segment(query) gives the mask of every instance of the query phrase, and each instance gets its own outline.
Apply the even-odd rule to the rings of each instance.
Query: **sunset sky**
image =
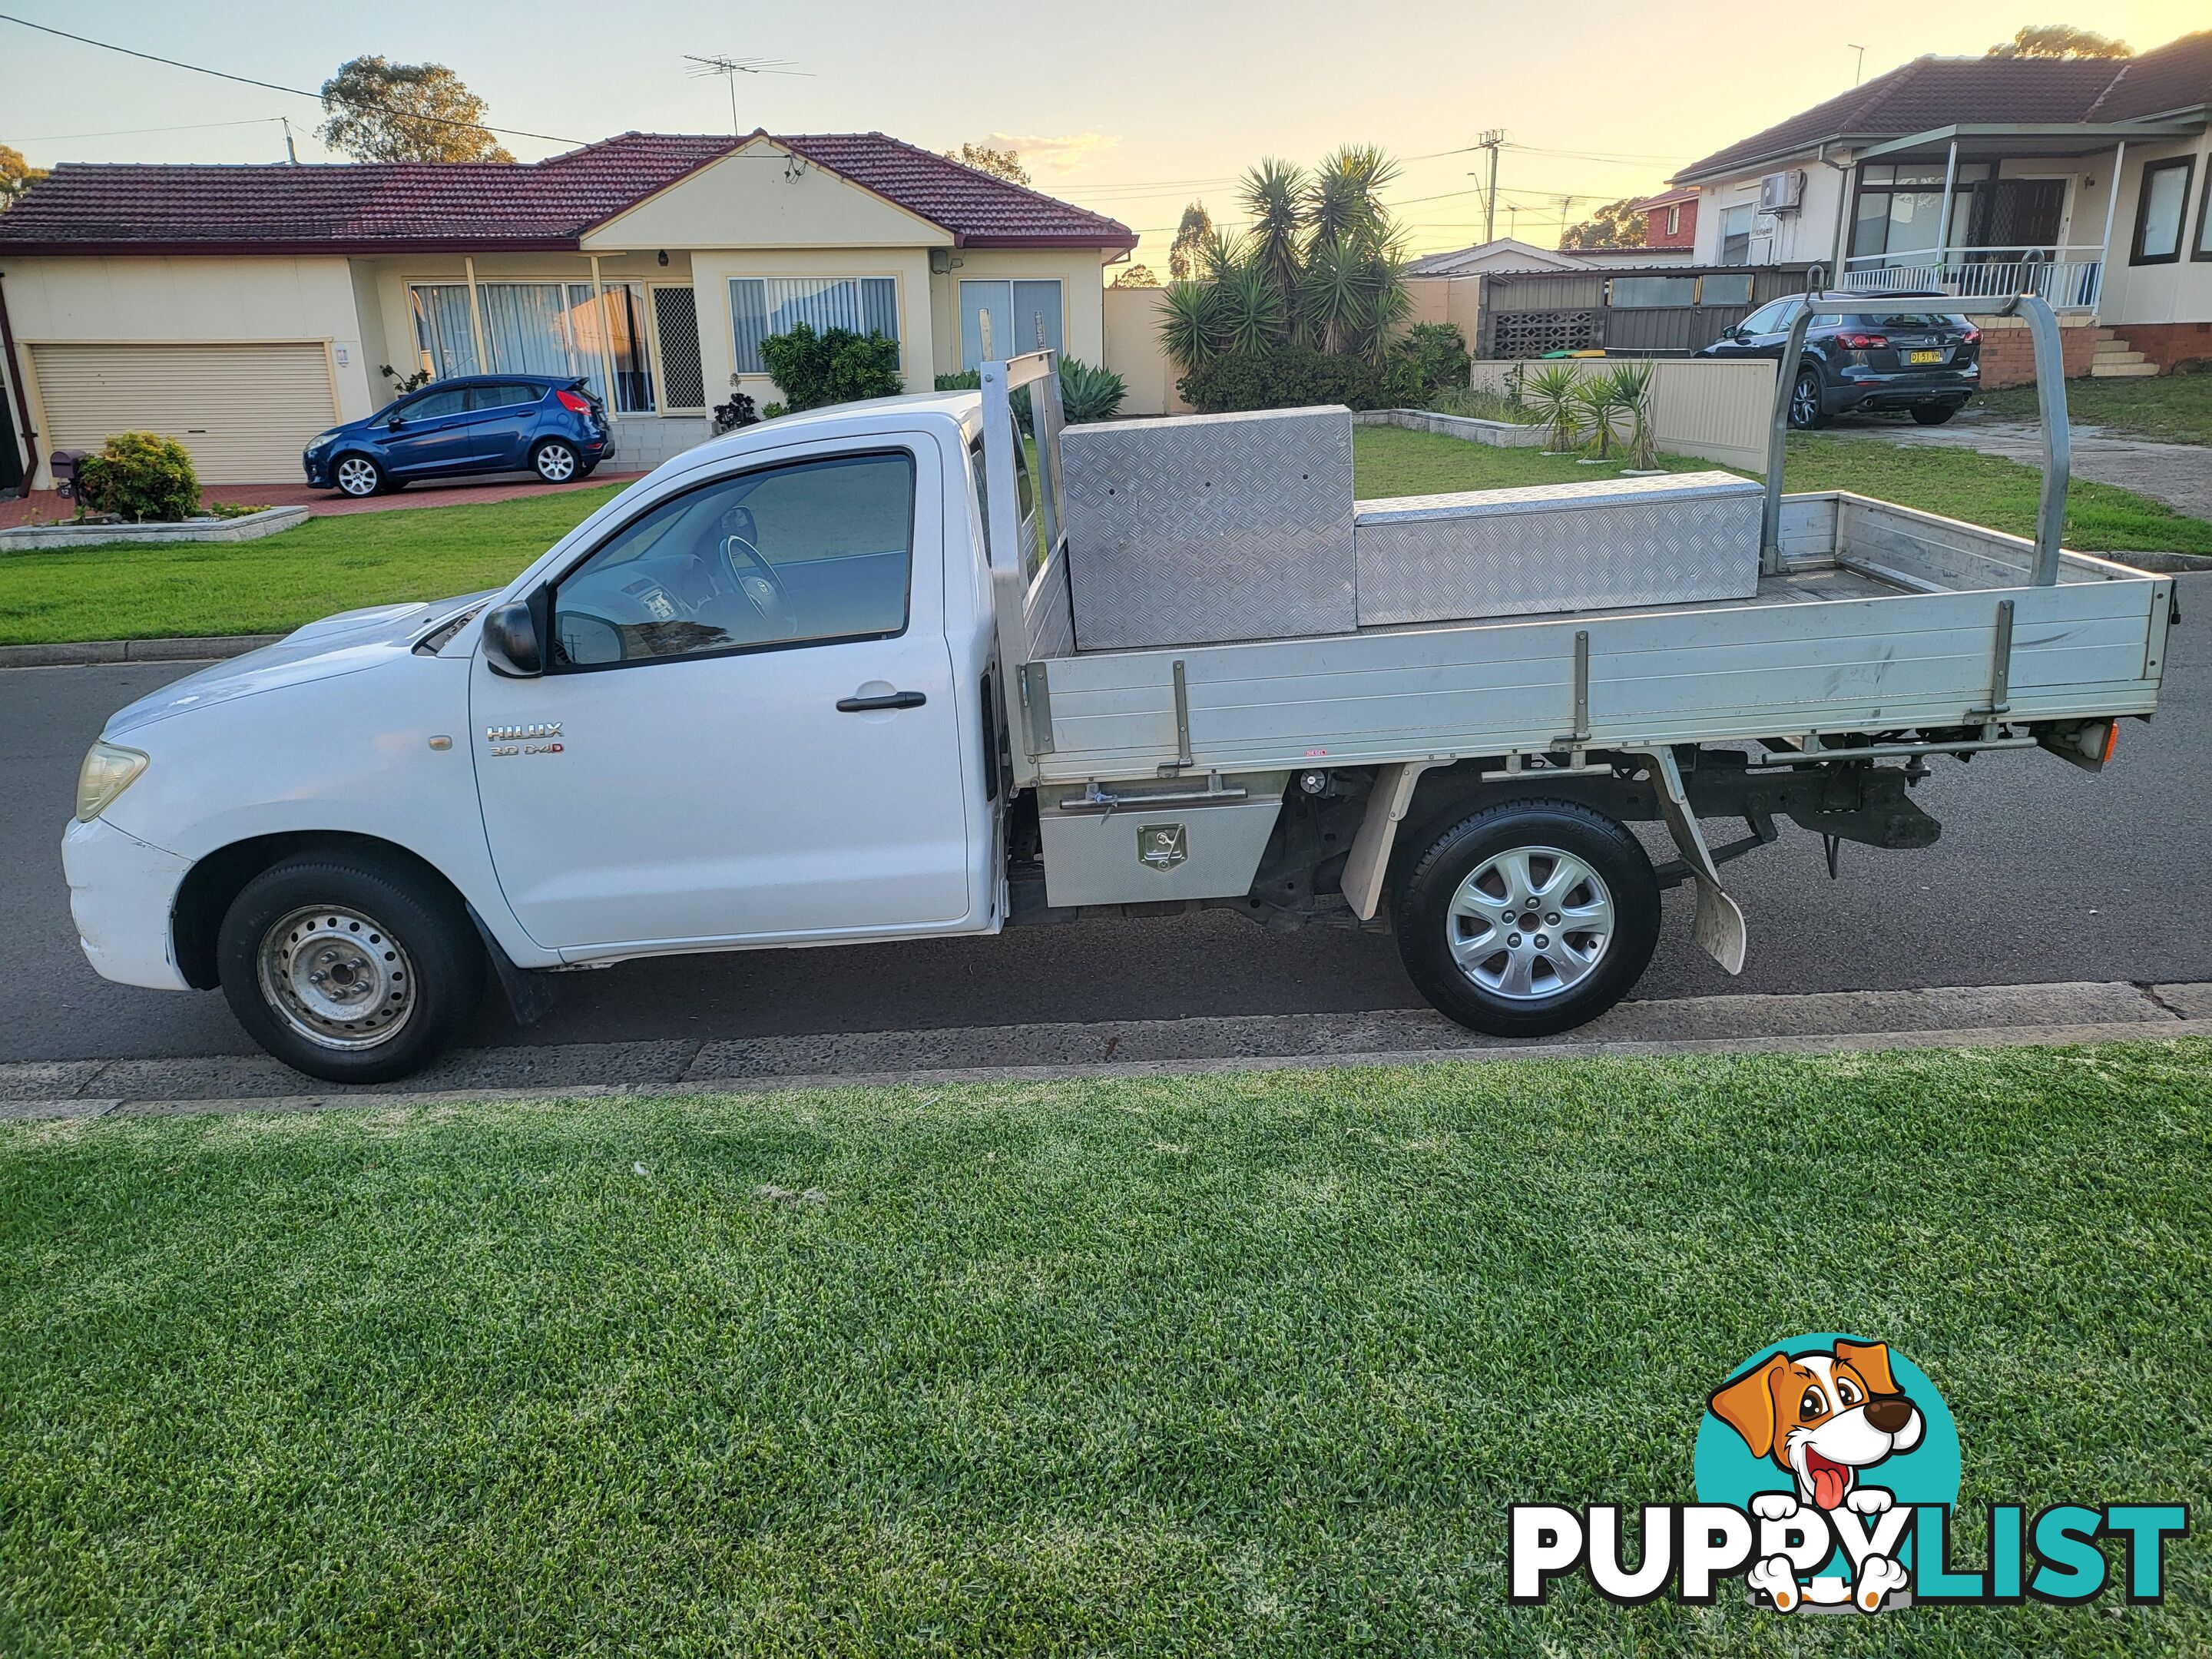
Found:
[[[1392,199],[1418,252],[1480,240],[1482,218],[1467,147],[1486,127],[1507,129],[1498,228],[1545,245],[1601,201],[1655,191],[1672,168],[1852,85],[1862,45],[1869,77],[1923,52],[1975,55],[2025,23],[2075,21],[2148,48],[2209,21],[2204,0],[2106,0],[2062,12],[2023,10],[2015,0],[1876,1],[1845,9],[1592,1],[1569,8],[1390,0],[1198,4],[1127,0],[1096,7],[878,1],[774,7],[696,3],[454,5],[404,0],[336,11],[250,0],[191,6],[81,0],[66,6],[19,0],[22,16],[142,50],[308,90],[360,52],[447,63],[490,104],[492,122],[549,136],[504,141],[524,160],[625,130],[727,131],[732,110],[725,82],[687,76],[684,52],[786,59],[804,74],[747,76],[738,86],[739,125],[793,131],[877,128],[937,149],[974,140],[1019,148],[1044,190],[1114,215],[1144,234],[1137,257],[1164,271],[1166,245],[1184,203],[1197,198],[1232,221],[1234,176],[1262,154],[1308,161],[1342,141],[1380,143],[1406,162]],[[316,103],[130,59],[0,22],[0,137],[42,166],[59,160],[229,161],[282,160],[281,115],[292,118],[302,161],[328,159],[312,137]]]

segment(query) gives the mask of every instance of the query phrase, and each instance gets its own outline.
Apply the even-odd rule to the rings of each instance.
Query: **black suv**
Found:
[[[1807,334],[1791,395],[1790,424],[1797,430],[1818,428],[1835,414],[1850,410],[1906,409],[1920,425],[1940,425],[1959,412],[1978,386],[1978,356],[1981,333],[1965,316],[1936,312],[1871,317],[1822,311],[1815,313]],[[1695,355],[1704,358],[1780,357],[1803,296],[1789,296],[1760,307]]]

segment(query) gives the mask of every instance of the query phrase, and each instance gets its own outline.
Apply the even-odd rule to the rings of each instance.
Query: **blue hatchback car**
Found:
[[[309,442],[302,457],[308,484],[361,498],[399,487],[414,479],[527,469],[547,483],[564,483],[588,476],[601,461],[611,437],[605,408],[582,379],[484,374],[446,380],[402,398],[368,417],[325,431]]]

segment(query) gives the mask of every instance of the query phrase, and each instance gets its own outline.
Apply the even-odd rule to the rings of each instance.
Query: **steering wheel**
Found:
[[[732,532],[723,538],[722,551],[733,583],[774,637],[792,638],[799,633],[796,610],[785,586],[773,566],[763,558],[750,538]]]

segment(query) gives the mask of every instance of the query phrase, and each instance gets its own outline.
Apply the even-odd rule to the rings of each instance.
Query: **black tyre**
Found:
[[[481,998],[484,966],[482,946],[464,909],[450,890],[404,859],[370,853],[305,853],[279,862],[250,881],[228,908],[217,936],[218,968],[226,998],[242,1026],[268,1052],[301,1072],[331,1082],[368,1083],[404,1077],[430,1062],[466,1032]]]
[[[389,475],[380,464],[370,457],[351,453],[339,458],[333,466],[332,481],[340,493],[349,497],[362,499],[380,494],[392,487]]]
[[[1922,426],[1937,426],[1947,422],[1959,413],[1963,405],[1956,403],[1914,405],[1910,411],[1913,420]]]
[[[1415,985],[1437,1009],[1469,1029],[1502,1036],[1546,1036],[1581,1025],[1613,1006],[1637,982],[1656,947],[1661,913],[1659,890],[1649,857],[1627,828],[1591,808],[1567,801],[1516,800],[1480,811],[1444,829],[1406,862],[1395,902],[1395,925],[1401,957]]]
[[[1793,385],[1790,409],[1789,423],[1791,428],[1800,430],[1816,429],[1826,424],[1828,416],[1824,405],[1822,382],[1818,370],[1808,365],[1802,368]]]
[[[581,470],[581,458],[574,447],[566,441],[556,439],[541,441],[533,449],[531,455],[532,470],[545,483],[560,483],[575,480]]]

